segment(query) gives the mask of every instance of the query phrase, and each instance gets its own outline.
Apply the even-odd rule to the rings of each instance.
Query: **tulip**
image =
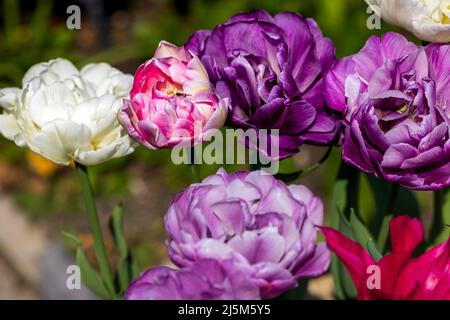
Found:
[[[287,186],[273,177],[257,171],[228,174],[222,169],[213,175],[179,193],[171,205],[165,218],[165,223],[169,238],[167,244],[171,260],[181,268],[190,268],[196,261],[204,259],[215,259],[220,261],[231,259],[243,265],[250,265],[247,271],[248,277],[254,279],[259,289],[262,298],[272,298],[296,286],[299,280],[318,276],[328,270],[330,255],[324,243],[316,244],[317,234],[316,226],[320,226],[323,221],[323,203],[304,186],[298,185]]]
[[[373,10],[378,15],[387,22],[394,25],[399,26],[411,32],[421,40],[429,42],[439,42],[443,43],[450,42],[450,0],[366,0]]]
[[[195,146],[208,139],[219,129],[223,126],[227,115],[228,107],[226,100],[220,100],[211,86],[208,76],[202,64],[198,58],[182,47],[179,48],[166,42],[161,42],[158,47],[153,58],[142,64],[136,72],[129,100],[125,100],[124,105],[118,116],[121,123],[132,138],[142,145],[150,149],[172,148],[176,146],[184,147]]]
[[[131,77],[106,64],[90,64],[79,70],[69,61],[62,59],[57,59],[35,65],[28,70],[22,81],[22,88],[8,88],[0,90],[0,104],[4,112],[0,116],[0,132],[7,138],[15,141],[17,145],[29,147],[32,151],[60,165],[68,165],[74,162],[85,165],[92,165],[104,162],[109,159],[124,156],[133,151],[131,141],[119,124],[115,116],[121,105],[121,99],[126,97],[131,87]]]
[[[344,136],[342,157],[344,161],[365,172],[372,173],[378,177],[401,185],[408,188],[422,190],[439,190],[450,184],[450,124],[449,120],[450,84],[448,77],[450,70],[450,45],[433,44],[424,48],[407,41],[403,36],[395,33],[386,33],[382,37],[372,36],[361,51],[336,63],[326,76],[324,87],[324,95],[329,106],[342,114],[346,128]]]
[[[218,261],[210,259],[206,259],[198,262],[189,269],[175,269],[163,266],[155,267],[148,270],[144,273],[128,287],[124,297],[128,300],[260,300],[259,291],[256,285],[247,276],[242,267],[234,264],[233,261]]]
[[[263,129],[279,130],[276,134],[269,132],[267,141],[279,139],[279,154],[267,154],[271,159],[276,160],[288,157],[297,153],[301,144],[306,143],[325,145],[333,144],[340,133],[340,123],[331,110],[325,107],[322,92],[322,83],[323,77],[335,60],[335,48],[331,40],[324,37],[314,20],[304,18],[298,14],[290,12],[283,12],[273,17],[261,9],[248,13],[241,13],[231,17],[226,23],[216,26],[212,31],[204,30],[194,33],[185,47],[200,57],[212,82],[220,96],[230,99],[231,109],[228,118],[228,125],[237,128],[258,130]]]
[[[397,216],[390,223],[391,252],[383,257],[377,263],[360,244],[351,240],[336,230],[329,228],[322,228],[328,246],[339,258],[343,263],[348,271],[357,290],[357,298],[362,300],[383,299],[395,300],[399,299],[404,300],[450,300],[450,238],[445,242],[432,248],[417,258],[413,258],[414,249],[423,241],[423,228],[418,218],[410,218],[406,216]],[[368,270],[373,266],[377,266],[380,271],[380,284],[379,288],[368,286],[371,274]]]

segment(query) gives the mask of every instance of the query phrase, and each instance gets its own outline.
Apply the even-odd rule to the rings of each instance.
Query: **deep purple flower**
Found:
[[[262,298],[274,297],[297,285],[298,280],[321,275],[329,268],[330,253],[324,244],[316,244],[317,231],[315,226],[323,224],[323,203],[304,186],[296,185],[287,186],[273,177],[257,171],[228,174],[222,169],[215,174],[205,179],[200,183],[192,185],[179,194],[173,202],[165,218],[166,228],[170,238],[167,244],[172,261],[180,267],[191,267],[197,261],[207,258],[221,261],[230,259],[243,266],[248,266],[247,270],[248,278],[253,279],[259,289]]]
[[[372,36],[360,52],[337,62],[327,75],[324,87],[326,100],[329,106],[341,112],[344,116],[347,125],[343,150],[343,159],[361,170],[374,174],[378,177],[397,183],[409,188],[424,190],[437,190],[450,185],[450,144],[449,135],[450,125],[448,116],[450,103],[450,45],[432,44],[425,48],[416,46],[397,33],[386,33],[382,37]]]
[[[260,10],[249,13],[237,14],[211,31],[202,30],[193,34],[186,47],[200,57],[219,95],[223,98],[231,98],[231,111],[228,116],[228,124],[234,127],[246,129],[279,129],[280,139],[280,151],[279,158],[285,158],[298,152],[300,144],[305,143],[324,145],[332,143],[336,138],[340,126],[330,110],[325,108],[322,92],[323,77],[335,60],[335,49],[331,40],[324,37],[314,20],[304,18],[298,14],[290,12],[283,12],[273,17],[264,11]]]
[[[189,268],[179,269],[175,269],[163,266],[155,267],[148,270],[130,285],[125,294],[125,299],[130,300],[255,300],[260,299],[258,287],[248,276],[246,271],[246,267],[229,260],[218,261],[211,259],[199,260]]]

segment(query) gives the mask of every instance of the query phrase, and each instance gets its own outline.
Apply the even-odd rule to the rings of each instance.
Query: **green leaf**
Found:
[[[123,208],[120,203],[113,211],[110,220],[110,227],[115,243],[120,255],[119,261],[117,265],[117,269],[116,280],[120,288],[120,292],[124,292],[127,288],[133,279],[135,279],[133,272],[133,263],[134,263],[127,245],[124,233],[123,212]]]
[[[406,214],[410,216],[420,217],[420,208],[414,192],[408,189],[400,187],[377,178],[370,174],[368,177],[376,204],[376,213],[374,222],[371,229],[372,233],[376,236],[376,245],[380,252],[384,253],[387,248],[387,242],[389,235],[389,222],[393,216],[400,214]]]
[[[126,259],[120,259],[120,260],[117,267],[117,278],[121,292],[124,292],[127,288],[131,282],[131,273],[130,268],[129,259],[125,258]]]
[[[81,246],[81,240],[75,235],[71,233],[64,231],[62,231],[62,235],[68,239],[72,242],[78,247]]]
[[[450,194],[449,190],[446,190],[443,201],[442,212],[442,219],[441,223],[442,227],[442,231],[437,235],[434,241],[433,245],[437,245],[447,240],[450,236]]]
[[[331,203],[330,222],[331,227],[338,229],[339,228],[340,214],[345,210],[347,203],[347,190],[348,180],[337,180],[334,186],[333,191],[332,199]]]
[[[78,246],[76,256],[76,262],[80,269],[82,281],[93,293],[100,297],[104,299],[109,299],[113,298],[113,295],[109,293],[102,281],[100,276],[89,263],[83,250],[80,246],[79,248]]]
[[[372,237],[369,232],[366,228],[361,222],[356,215],[356,214],[353,209],[351,210],[350,221],[351,228],[353,235],[353,240],[359,243],[367,250],[367,243],[371,240],[373,240]]]
[[[121,258],[126,258],[128,255],[128,249],[124,234],[123,227],[123,206],[120,204],[114,208],[110,221],[110,226],[113,237]]]
[[[377,262],[382,258],[382,254],[380,253],[376,247],[375,243],[371,238],[367,243],[367,249],[370,254],[375,261]]]
[[[63,235],[75,244],[76,248],[76,265],[80,268],[81,276],[83,283],[95,294],[100,297],[104,299],[111,299],[113,296],[106,288],[100,276],[90,264],[81,246],[81,240],[75,235],[68,232],[62,232]]]
[[[133,258],[131,262],[131,281],[133,281],[139,277],[141,272],[137,263],[136,264],[136,260]]]
[[[368,175],[364,174],[360,174],[359,188],[358,211],[358,216],[361,222],[367,226],[373,225],[375,219],[376,213],[376,202],[373,193],[372,188],[369,182]]]
[[[389,224],[393,216],[394,215],[386,215],[388,216],[384,216],[381,226],[380,231],[379,231],[376,243],[377,243],[377,248],[383,253],[385,252],[387,241],[389,234]]]
[[[338,268],[339,276],[338,276],[344,295],[343,299],[352,299],[356,298],[357,293],[353,282],[347,270],[343,264],[339,259]],[[345,217],[344,215],[340,210],[339,215],[340,219],[339,222],[339,226],[338,230],[352,240],[354,240],[354,234],[350,223]],[[337,256],[334,257],[338,260]]]
[[[339,221],[338,230],[344,234],[349,238],[352,240],[354,240],[354,234],[351,223],[350,222],[345,216],[343,212],[342,212],[340,208],[338,208],[339,214]],[[352,211],[354,210],[352,209],[351,209]]]
[[[341,280],[342,268],[342,261],[341,263],[339,259],[333,252],[331,260],[330,269],[333,278],[333,282],[335,286],[335,293],[336,297],[340,300],[344,300],[345,298],[345,294],[343,285]]]
[[[347,191],[348,181],[344,179],[337,180],[334,186],[331,206],[330,219],[331,219],[330,223],[332,227],[347,235],[351,232],[351,226],[344,216],[343,211],[345,210],[347,203]],[[335,287],[337,299],[341,299],[352,298],[356,297],[356,290],[347,271],[342,263],[337,256],[333,253],[331,264],[331,270]]]
[[[330,226],[338,230],[341,230],[342,213],[346,206],[347,202],[347,189],[348,181],[344,179],[340,180],[337,180],[334,186],[333,190],[333,194],[331,203],[330,222]],[[347,287],[344,283],[346,280],[346,276],[349,277],[342,263],[335,254],[333,254],[331,264],[331,270],[333,278],[333,281],[335,285],[336,295],[338,299],[345,299],[348,295],[348,291]]]
[[[329,214],[331,227],[335,228],[351,239],[355,241],[355,233],[350,222],[346,217],[350,217],[353,209],[358,209],[359,195],[360,172],[348,165],[341,163],[337,180],[334,186],[331,204],[331,210]],[[331,269],[336,289],[336,296],[340,299],[352,299],[356,298],[356,289],[346,269],[336,256],[332,256]],[[359,230],[360,236],[363,237],[364,233]]]

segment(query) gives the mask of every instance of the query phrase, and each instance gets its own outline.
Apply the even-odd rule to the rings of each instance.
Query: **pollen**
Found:
[[[406,102],[405,104],[398,109],[397,108],[397,113],[401,114],[405,113],[408,109],[409,106]]]

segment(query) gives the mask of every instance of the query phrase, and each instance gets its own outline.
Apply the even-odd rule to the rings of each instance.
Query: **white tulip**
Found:
[[[417,37],[422,40],[430,42],[441,42],[443,43],[450,42],[450,0],[365,0],[371,7],[382,19],[391,24],[399,26],[411,32]]]
[[[0,90],[0,105],[3,109],[0,119],[0,132],[7,138],[14,141],[20,146],[27,146],[33,151],[61,165],[68,165],[75,162],[85,165],[92,165],[101,163],[109,159],[124,156],[133,151],[131,140],[117,121],[116,115],[122,104],[122,99],[127,98],[132,84],[132,76],[123,73],[105,63],[87,65],[80,71],[69,61],[62,59],[57,59],[35,65],[28,70],[24,76],[22,83],[22,88],[6,88]]]

